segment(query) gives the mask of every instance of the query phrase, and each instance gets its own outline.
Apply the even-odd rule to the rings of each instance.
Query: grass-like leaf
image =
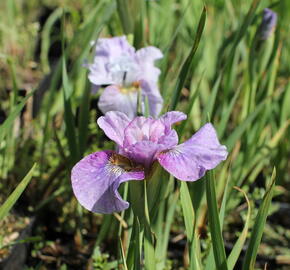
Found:
[[[199,260],[197,257],[198,252],[195,251],[196,247],[195,234],[195,215],[194,210],[191,199],[187,184],[187,183],[182,181],[181,183],[180,194],[181,205],[182,207],[184,219],[187,235],[189,245],[190,263],[190,269],[195,270],[196,270],[200,269]]]
[[[258,250],[262,237],[267,217],[271,203],[275,185],[276,169],[274,168],[271,178],[271,182],[269,187],[264,196],[262,203],[260,207],[256,218],[251,235],[250,241],[245,256],[243,264],[243,270],[250,270],[254,269],[254,267]]]
[[[185,83],[192,65],[195,53],[196,53],[204,28],[206,20],[206,9],[204,6],[199,22],[195,38],[190,52],[187,58],[182,66],[181,70],[178,76],[177,80],[173,93],[173,95],[170,109],[173,110],[175,109],[179,100],[179,97],[182,89]]]
[[[25,189],[29,183],[33,175],[34,171],[36,167],[36,163],[35,163],[28,173],[18,185],[16,188],[4,203],[0,208],[0,221],[8,214],[10,210],[16,202]]]
[[[5,135],[9,132],[10,132],[10,127],[13,122],[20,113],[21,111],[25,105],[28,99],[28,98],[32,96],[35,90],[31,92],[19,103],[19,104],[15,106],[14,110],[10,113],[8,117],[0,127],[0,141],[2,141]]]
[[[248,208],[247,214],[244,227],[242,232],[234,246],[227,260],[228,268],[230,270],[234,269],[234,267],[239,257],[247,237],[248,233],[249,226],[250,222],[251,212],[251,208],[249,200],[245,192],[241,189],[237,187],[233,187],[237,190],[243,193],[244,197],[245,197]]]
[[[209,226],[211,235],[215,261],[218,270],[227,270],[227,264],[224,244],[222,236],[217,204],[216,194],[215,187],[213,172],[209,171],[206,176],[206,193],[208,208],[208,212]]]

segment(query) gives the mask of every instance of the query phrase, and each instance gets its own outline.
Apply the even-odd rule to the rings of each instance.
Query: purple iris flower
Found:
[[[112,111],[97,119],[98,124],[103,130],[107,136],[117,144],[117,151],[102,151],[96,152],[85,157],[81,160],[73,167],[71,177],[73,190],[75,195],[82,206],[91,211],[101,213],[107,213],[118,212],[128,208],[130,204],[123,200],[118,192],[118,188],[121,183],[131,180],[139,180],[148,179],[152,173],[153,163],[158,162],[166,170],[178,179],[184,181],[194,181],[203,177],[206,171],[215,168],[221,161],[226,159],[228,154],[225,146],[220,144],[215,130],[211,123],[207,123],[188,140],[183,143],[178,145],[178,136],[175,130],[171,128],[172,124],[180,121],[186,119],[186,115],[180,112],[175,111],[169,112],[157,119],[142,117],[137,117],[131,120],[122,112]]]
[[[260,26],[259,33],[260,39],[265,40],[267,40],[270,35],[275,27],[276,27],[277,21],[277,14],[270,9],[266,8],[263,11],[263,18]]]
[[[136,51],[128,42],[125,36],[120,37],[106,38],[99,38],[95,47],[95,55],[93,63],[86,65],[89,69],[89,79],[95,86],[94,91],[102,86],[106,86],[99,100],[98,106],[103,113],[110,111],[122,111],[132,119],[137,115],[137,111],[138,97],[140,92],[142,110],[145,110],[146,99],[148,99],[149,109],[149,114],[154,117],[157,117],[161,110],[163,104],[163,100],[160,94],[157,83],[160,71],[154,64],[155,60],[162,58],[163,54],[160,50],[152,46],[146,47]]]

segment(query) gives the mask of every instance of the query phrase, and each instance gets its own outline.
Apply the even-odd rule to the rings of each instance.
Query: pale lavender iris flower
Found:
[[[211,123],[207,123],[188,140],[181,144],[178,144],[178,136],[175,130],[171,126],[175,123],[186,119],[186,115],[180,112],[175,111],[169,112],[157,119],[142,117],[137,117],[131,120],[122,112],[111,111],[98,119],[98,124],[108,137],[117,144],[117,151],[102,151],[96,152],[85,157],[73,167],[71,177],[73,190],[75,195],[82,206],[91,211],[101,213],[109,213],[121,211],[129,207],[129,203],[123,200],[118,192],[118,188],[121,183],[131,180],[142,180],[151,176],[154,161],[157,162],[166,170],[178,179],[184,181],[194,181],[203,177],[206,171],[215,168],[219,163],[227,158],[227,150],[225,146],[220,144],[215,130]]]
[[[141,106],[144,112],[147,99],[149,106],[149,114],[154,117],[158,116],[162,108],[163,100],[160,94],[158,86],[158,78],[161,71],[153,65],[155,61],[163,57],[162,52],[155,47],[151,46],[137,50],[129,44],[125,36],[120,37],[106,38],[99,38],[95,46],[95,56],[92,64],[85,65],[89,68],[89,79],[94,85],[94,92],[102,86],[106,86],[100,97],[98,105],[103,114],[110,111],[120,111],[126,114],[129,118],[133,119],[137,114],[138,95],[141,97]]]

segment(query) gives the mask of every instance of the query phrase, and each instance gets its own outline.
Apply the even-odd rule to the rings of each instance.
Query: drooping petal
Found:
[[[152,118],[141,117],[137,117],[133,120],[132,120],[125,130],[124,141],[124,147],[143,141],[149,141],[157,143],[160,138],[164,135],[165,127],[163,123],[159,120],[152,119]]]
[[[181,112],[177,111],[170,111],[161,116],[159,119],[164,122],[165,125],[168,131],[171,130],[171,127],[174,123],[182,121],[186,119],[187,117],[187,115]]]
[[[122,112],[127,115],[130,119],[132,119],[136,116],[137,112],[137,102],[138,94],[137,90],[133,91],[127,90],[115,85],[111,85],[111,86],[106,87],[103,92],[99,99],[98,106],[100,109],[104,114],[110,111],[118,111]]]
[[[140,83],[142,91],[142,98],[144,103],[145,103],[147,98],[148,100],[149,108],[149,112],[150,116],[154,117],[154,118],[158,117],[158,116],[161,111],[163,104],[163,99],[160,93],[158,88],[157,83],[152,82],[143,80],[141,80]]]
[[[124,166],[116,164],[114,157],[115,154],[111,151],[101,151],[88,155],[80,161],[73,167],[71,177],[73,190],[76,197],[82,206],[89,210],[94,212],[108,214],[114,212],[119,212],[128,208],[129,203],[123,200],[118,192],[118,188],[121,183],[130,180],[141,180],[145,177],[143,171],[127,171],[123,168]]]
[[[225,146],[220,144],[215,130],[213,126],[209,123],[207,123],[187,141],[167,151],[160,153],[157,158],[162,167],[163,167],[169,172],[177,178],[181,180],[188,181],[194,181],[201,178],[205,174],[206,170],[214,169],[221,161],[226,159],[228,153]]]
[[[96,59],[94,63],[86,65],[88,66],[89,72],[88,77],[91,83],[97,86],[106,85],[108,85],[114,83],[112,78],[105,66],[106,64],[106,60],[102,58],[98,58],[100,59]]]
[[[97,122],[99,126],[105,133],[107,137],[114,141],[119,145],[121,146],[123,145],[124,135],[124,131],[128,124],[129,124],[130,120],[124,113],[117,111],[110,111],[105,114],[105,116],[102,116],[98,118]]]

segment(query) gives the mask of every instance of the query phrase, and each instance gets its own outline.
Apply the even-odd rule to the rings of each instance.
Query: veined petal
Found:
[[[99,126],[105,133],[107,137],[114,141],[119,145],[121,146],[123,145],[124,135],[124,131],[128,124],[129,124],[130,120],[124,113],[117,111],[110,111],[105,114],[105,116],[99,117],[97,121],[97,122]]]
[[[174,147],[178,144],[178,135],[176,131],[174,130],[170,130],[163,136],[158,140],[158,143],[163,145],[165,147],[161,147],[163,148],[161,151],[168,149],[170,149]]]
[[[136,91],[132,91],[128,90],[126,93],[126,89],[122,90],[119,86],[113,85],[106,87],[103,92],[99,99],[98,106],[100,109],[104,114],[110,111],[117,111],[122,112],[127,115],[130,119],[132,119],[136,116],[137,112],[137,106],[138,92]]]
[[[156,154],[162,151],[162,145],[156,143],[151,141],[140,141],[136,143],[131,145],[124,149],[126,153],[126,157],[127,156],[135,162],[139,164],[142,164],[145,168],[149,168],[150,166],[156,158]]]
[[[214,168],[222,161],[226,159],[228,153],[225,146],[220,144],[215,130],[213,126],[209,123],[207,123],[187,141],[165,152],[159,154],[157,158],[162,167],[163,167],[169,172],[177,178],[181,180],[188,181],[194,181],[201,178],[205,173],[206,171]]]
[[[111,151],[102,151],[100,152],[96,152],[87,156],[80,161],[73,167],[71,177],[73,190],[76,197],[82,206],[89,210],[94,212],[107,214],[121,211],[128,208],[129,203],[123,200],[118,192],[118,188],[121,183],[130,180],[140,180],[144,179],[144,172],[139,170],[131,171],[130,161],[124,157],[120,157]]]
[[[164,135],[165,127],[163,123],[159,120],[143,117],[137,117],[133,120],[132,120],[125,130],[124,143],[124,147],[143,141],[151,141],[157,143],[160,138]]]

